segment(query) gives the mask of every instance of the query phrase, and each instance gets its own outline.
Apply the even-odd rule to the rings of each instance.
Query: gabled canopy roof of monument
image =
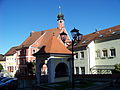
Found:
[[[36,55],[43,54],[72,54],[70,50],[67,49],[60,39],[57,38],[53,32],[46,32],[42,38],[41,39],[42,44],[41,42],[39,45],[40,50],[34,55],[38,54]]]

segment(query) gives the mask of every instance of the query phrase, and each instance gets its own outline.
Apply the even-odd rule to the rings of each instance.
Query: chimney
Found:
[[[32,31],[30,34],[30,38],[32,35],[35,31]]]
[[[32,31],[33,34],[35,31]]]

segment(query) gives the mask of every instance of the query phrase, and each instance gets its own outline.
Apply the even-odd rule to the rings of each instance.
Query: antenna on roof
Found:
[[[95,29],[95,32],[99,31],[97,30],[99,29]]]

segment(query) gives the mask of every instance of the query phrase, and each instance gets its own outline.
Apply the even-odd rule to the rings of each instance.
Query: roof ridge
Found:
[[[5,55],[9,55],[14,54],[17,48],[18,47],[20,46],[13,46],[15,47],[11,47],[7,52],[6,54],[5,52]]]
[[[107,30],[118,27],[120,28],[120,25],[115,25],[117,26],[114,26],[104,29],[97,31],[97,32],[101,32]],[[94,32],[84,35],[85,36],[96,33],[96,32]]]
[[[96,39],[99,39],[103,37],[108,37],[112,35],[115,35],[115,34],[112,34],[112,32],[118,31],[119,30],[120,31],[120,25],[117,25],[112,27],[107,28],[99,31],[95,32],[83,36],[83,38],[80,43],[78,44],[78,47],[79,45],[83,45],[83,46],[88,45],[92,41]],[[88,42],[85,42],[87,40]],[[102,35],[100,36],[100,35]],[[120,34],[120,33],[119,34]],[[84,43],[85,42],[85,43]]]
[[[60,39],[58,39],[55,35],[54,36],[52,32],[50,35],[50,38],[49,36],[47,42],[45,42],[42,46],[41,44],[41,49],[38,51],[38,55],[39,53],[43,54],[41,53],[47,53],[45,54],[50,53],[48,54],[52,53],[50,54],[55,53],[67,54],[71,54],[71,50],[70,52],[60,41]]]

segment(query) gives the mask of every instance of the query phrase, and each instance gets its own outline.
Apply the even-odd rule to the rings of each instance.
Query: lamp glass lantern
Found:
[[[74,40],[76,40],[78,36],[79,32],[79,29],[78,31],[75,27],[72,31],[71,29],[71,33]]]
[[[83,34],[79,33],[78,33],[77,37],[78,43],[81,39],[82,41],[82,38]]]
[[[66,37],[67,39],[67,34],[65,32],[61,32],[63,33],[60,33],[60,37],[63,42],[65,43]]]

